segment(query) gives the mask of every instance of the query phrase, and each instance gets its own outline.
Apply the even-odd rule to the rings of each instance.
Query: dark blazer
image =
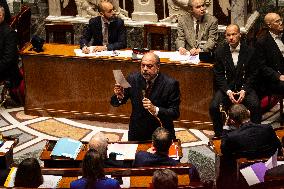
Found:
[[[273,38],[268,31],[260,38],[259,38],[256,44],[256,50],[258,59],[259,75],[259,79],[258,77],[259,83],[260,85],[265,86],[269,85],[272,82],[279,82],[280,73],[284,74],[284,60],[282,54]],[[284,35],[283,35],[281,40],[284,42]]]
[[[279,165],[270,169],[265,172],[265,180],[269,180],[269,178],[271,178],[280,177],[278,178],[282,177],[283,179],[284,175],[284,165],[282,164],[283,165]]]
[[[111,97],[111,104],[114,106],[119,106],[126,103],[129,98],[130,98],[132,105],[132,111],[130,119],[129,128],[129,140],[136,140],[140,141],[147,140],[151,140],[152,134],[156,128],[160,126],[160,125],[156,118],[152,115],[143,107],[142,100],[143,99],[142,90],[145,90],[146,82],[142,75],[138,72],[129,75],[127,79],[131,86],[130,88],[124,90],[124,97],[120,103],[115,95]],[[152,92],[149,97],[151,101],[155,106],[159,107],[159,111],[158,115],[163,125],[171,134],[174,139],[175,135],[173,120],[178,118],[180,114],[179,109],[180,99],[180,95],[179,82],[163,74],[159,73],[153,85]]]
[[[178,164],[179,162],[171,158],[167,155],[155,153],[153,154],[148,152],[142,151],[140,151],[136,153],[134,162],[133,163],[133,167],[153,166],[174,166]]]
[[[239,53],[237,67],[235,67],[232,57],[229,45],[226,43],[216,49],[215,55],[216,59],[216,62],[214,66],[214,71],[216,83],[216,88],[222,90],[225,94],[228,90],[237,91],[244,90],[248,92],[253,88],[256,72],[253,71],[255,66],[254,59],[254,49],[249,47],[243,42],[241,42],[240,51]]]
[[[107,50],[114,50],[126,48],[127,45],[126,40],[126,31],[123,20],[119,18],[115,18],[112,22],[111,20],[108,30],[108,36],[109,34],[108,41]],[[89,24],[86,27],[83,32],[83,34],[80,40],[80,47],[83,48],[83,46],[87,45],[87,47],[92,38],[93,39],[92,46],[101,46],[103,45],[103,41],[102,26],[101,16],[97,16],[99,17],[92,18],[89,20]]]
[[[255,124],[251,122],[247,122],[238,129],[223,135],[221,143],[221,151],[224,156],[236,158],[242,157],[249,158],[260,158],[269,157],[273,155],[278,148],[278,152],[281,152],[281,144],[273,129],[270,125],[259,124]]]
[[[12,85],[11,87],[17,86],[20,82],[22,78],[19,71],[18,64],[18,56],[17,39],[17,35],[15,31],[11,29],[7,23],[4,22],[0,24],[0,34],[1,32],[0,39],[0,81],[6,80],[10,81]]]

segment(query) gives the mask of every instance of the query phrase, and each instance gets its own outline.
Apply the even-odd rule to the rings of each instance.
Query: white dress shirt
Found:
[[[240,42],[236,48],[234,48],[230,46],[230,50],[232,55],[232,57],[234,64],[235,68],[237,66],[239,53],[240,49]]]
[[[269,32],[276,43],[278,47],[281,52],[283,57],[284,57],[284,45],[281,39],[282,35],[281,33],[281,35],[277,35],[269,31]]]

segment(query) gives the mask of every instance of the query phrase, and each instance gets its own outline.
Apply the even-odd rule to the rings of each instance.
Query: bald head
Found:
[[[111,20],[114,18],[115,14],[113,5],[110,2],[106,1],[102,1],[99,5],[99,11],[100,13],[105,19],[110,21]]]
[[[278,35],[283,32],[283,26],[282,19],[279,14],[275,13],[269,13],[264,17],[264,21],[265,23],[268,27],[269,31],[277,35]]]

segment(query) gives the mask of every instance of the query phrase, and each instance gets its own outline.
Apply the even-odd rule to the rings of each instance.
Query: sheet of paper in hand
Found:
[[[131,87],[131,86],[125,78],[122,72],[120,71],[122,70],[113,70],[113,74],[116,82],[118,84],[124,88],[128,88]]]

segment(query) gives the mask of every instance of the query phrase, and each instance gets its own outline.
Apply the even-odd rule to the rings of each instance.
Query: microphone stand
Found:
[[[151,112],[149,109],[147,109],[149,113],[155,117],[158,121],[160,125],[160,127],[163,127],[162,123],[159,117]],[[145,95],[145,90],[142,90],[142,93],[143,99],[146,98]]]

